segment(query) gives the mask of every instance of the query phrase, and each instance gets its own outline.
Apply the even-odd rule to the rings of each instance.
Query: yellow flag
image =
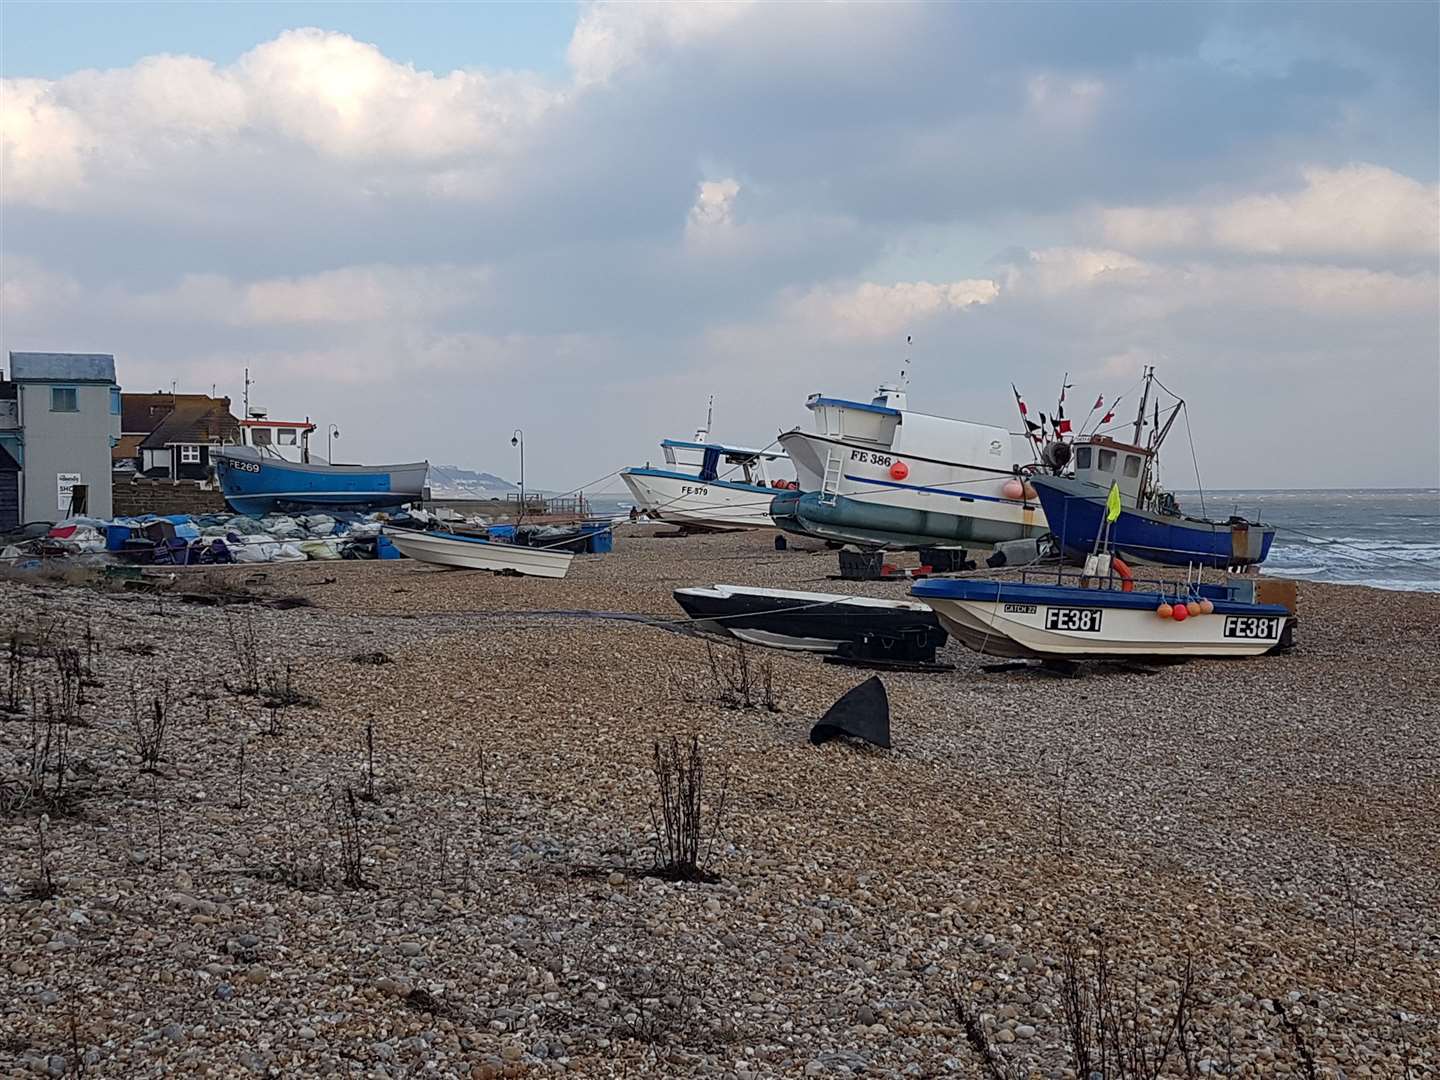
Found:
[[[1106,520],[1111,523],[1117,520],[1120,515],[1122,507],[1120,490],[1117,482],[1113,482],[1107,500],[1107,506]]]

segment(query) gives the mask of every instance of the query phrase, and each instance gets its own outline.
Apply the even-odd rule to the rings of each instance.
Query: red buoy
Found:
[[[891,466],[889,472],[892,478],[896,480],[903,480],[909,475],[909,467],[902,461],[896,461]]]
[[[1173,606],[1172,613],[1172,618],[1178,622],[1182,622],[1189,617],[1189,612],[1185,603],[1177,603]]]

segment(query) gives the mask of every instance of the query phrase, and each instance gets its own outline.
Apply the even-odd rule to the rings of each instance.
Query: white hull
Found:
[[[1263,637],[1227,637],[1227,620],[1237,617],[1216,613],[1191,617],[1183,622],[1160,618],[1150,609],[1095,608],[1100,614],[1099,630],[1046,629],[1049,605],[949,599],[930,597],[926,600],[948,632],[976,651],[1000,657],[1055,657],[1078,658],[1158,656],[1193,657],[1243,657],[1263,654],[1278,645],[1286,620],[1274,616],[1262,623]],[[1255,619],[1247,625],[1254,629]]]
[[[795,430],[781,435],[778,440],[794,463],[802,491],[825,491],[826,462],[839,458],[838,478],[833,467],[830,489],[836,495],[885,510],[907,510],[965,518],[973,524],[966,532],[978,543],[990,544],[1037,535],[1048,529],[1038,501],[1029,502],[1006,499],[1002,490],[1012,476],[1008,455],[982,463],[949,461],[915,456],[877,444]],[[904,464],[904,477],[895,477],[891,471],[898,462]]]
[[[418,561],[460,569],[485,570],[497,572],[509,571],[529,576],[564,578],[574,555],[570,552],[554,551],[511,544],[455,539],[428,533],[386,529],[385,533],[402,554]]]
[[[658,475],[634,469],[622,472],[621,476],[636,502],[649,516],[671,523],[721,529],[748,529],[773,527],[768,507],[778,489],[721,482],[705,482],[693,477],[684,478]]]

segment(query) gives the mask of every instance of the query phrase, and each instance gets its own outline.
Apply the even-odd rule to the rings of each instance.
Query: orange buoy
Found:
[[[1017,501],[1022,500],[1025,496],[1025,486],[1023,482],[1015,478],[1011,478],[1005,482],[1002,488],[1002,494],[1004,498]]]
[[[1038,496],[1036,490],[1030,482],[1027,481],[1023,483],[1023,494],[1024,500],[1032,502],[1037,500]]]
[[[1175,621],[1182,622],[1189,617],[1189,612],[1187,606],[1182,603],[1178,603],[1173,606],[1172,615]]]
[[[1190,616],[1199,616],[1202,612],[1201,606],[1196,600],[1191,600],[1185,605]]]
[[[1169,603],[1162,602],[1156,609],[1157,616],[1162,619],[1168,619],[1172,617],[1172,607]]]
[[[903,480],[908,476],[909,472],[908,465],[902,461],[896,461],[890,467],[889,472],[891,477],[896,480]]]
[[[1199,601],[1201,613],[1206,615],[1214,613],[1214,604],[1209,598],[1204,598]]]

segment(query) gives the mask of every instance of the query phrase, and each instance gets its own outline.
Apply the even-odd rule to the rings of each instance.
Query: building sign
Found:
[[[70,509],[73,490],[75,486],[83,483],[81,473],[57,473],[58,510],[62,513],[68,513]]]

